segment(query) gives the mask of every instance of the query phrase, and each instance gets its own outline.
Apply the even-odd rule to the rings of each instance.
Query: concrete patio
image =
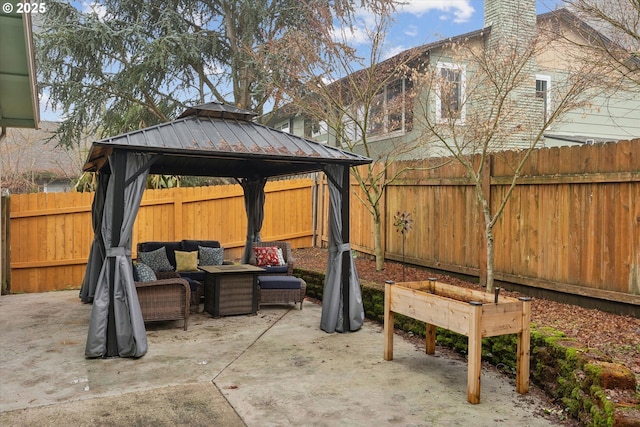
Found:
[[[550,405],[541,393],[517,394],[512,380],[491,369],[482,369],[481,404],[473,405],[466,402],[466,361],[444,353],[429,356],[408,341],[396,336],[393,361],[383,361],[382,326],[369,322],[358,332],[346,334],[327,334],[319,329],[321,307],[307,300],[302,311],[288,306],[266,306],[255,315],[214,318],[205,313],[191,314],[188,331],[183,331],[181,321],[147,325],[149,352],[140,359],[84,359],[84,349],[91,307],[78,301],[78,290],[35,294],[0,296],[0,426],[34,425],[77,426],[147,425],[162,426],[186,425],[199,426],[398,426],[502,425],[517,426],[541,426],[558,425],[541,416]]]

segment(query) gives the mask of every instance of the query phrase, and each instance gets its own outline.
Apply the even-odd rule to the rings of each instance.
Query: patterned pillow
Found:
[[[254,251],[256,258],[256,262],[257,266],[276,266],[280,265],[277,251],[277,247],[255,247]]]
[[[166,252],[166,248],[164,246],[156,250],[148,252],[142,252],[137,255],[143,263],[151,267],[154,272],[158,272],[173,271],[174,269],[170,263],[167,257]]]
[[[224,253],[223,255],[224,248],[218,248],[198,246],[199,264],[202,265],[223,265]]]
[[[137,274],[137,281],[143,282],[156,281],[157,278],[153,270],[149,266],[142,262],[138,261],[135,266]]]
[[[282,266],[286,265],[286,261],[284,259],[282,248],[278,247],[277,249],[277,253],[279,262],[278,266]]]
[[[176,272],[194,271],[198,270],[198,251],[187,252],[185,251],[178,251],[174,251],[176,260]]]

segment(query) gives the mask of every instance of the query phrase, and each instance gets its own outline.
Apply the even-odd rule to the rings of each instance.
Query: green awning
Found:
[[[0,13],[0,127],[38,128],[39,116],[39,106],[36,79],[35,56],[33,42],[31,18],[30,14],[17,13],[18,0],[3,0],[2,5],[3,9]],[[7,13],[10,8],[11,12]]]

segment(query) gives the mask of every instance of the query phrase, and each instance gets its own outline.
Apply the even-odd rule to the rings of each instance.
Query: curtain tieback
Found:
[[[331,248],[329,250],[330,253],[343,253],[351,250],[350,243],[345,243],[338,245]]]
[[[110,248],[106,248],[106,257],[128,256],[132,255],[131,254],[131,250],[127,248],[123,247],[114,247]]]

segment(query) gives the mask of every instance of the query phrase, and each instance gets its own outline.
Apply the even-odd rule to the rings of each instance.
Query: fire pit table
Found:
[[[484,292],[454,286],[430,280],[428,281],[395,283],[387,282],[385,286],[384,343],[384,360],[393,360],[394,313],[398,313],[426,323],[426,354],[435,354],[436,327],[441,327],[468,337],[468,357],[467,400],[476,405],[480,400],[481,354],[482,338],[510,334],[518,334],[516,384],[516,391],[522,394],[527,393],[529,388],[530,330],[530,298],[516,298],[494,295]]]
[[[242,314],[256,314],[258,307],[257,274],[265,272],[263,268],[244,264],[242,265],[228,265],[200,266],[199,269],[205,272],[204,293],[204,310],[215,317]]]

